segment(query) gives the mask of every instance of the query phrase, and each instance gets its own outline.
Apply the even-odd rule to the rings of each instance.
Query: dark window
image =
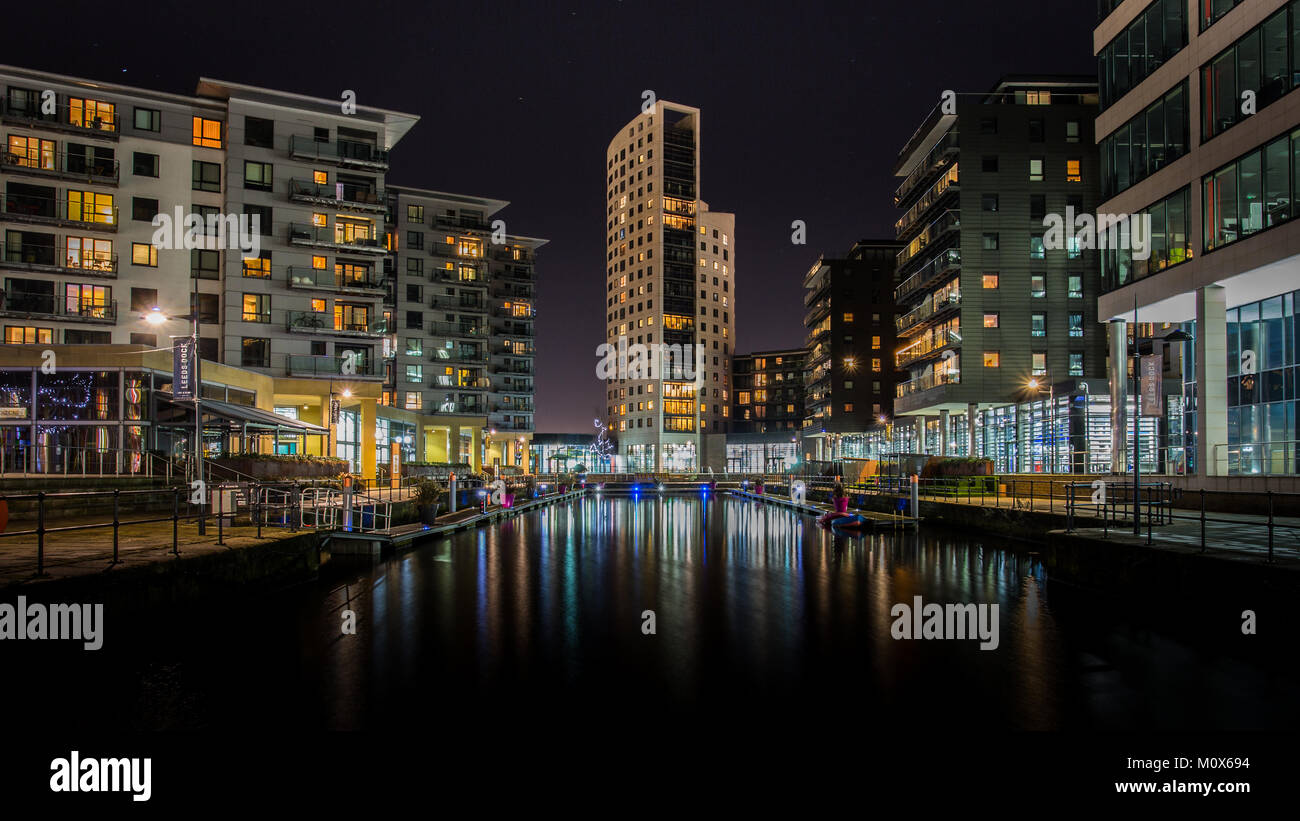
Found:
[[[423,329],[422,311],[406,311],[406,329]]]
[[[132,312],[147,312],[158,306],[157,293],[157,289],[141,288],[131,287],[131,308]]]
[[[1028,127],[1028,137],[1030,142],[1044,142],[1045,138],[1045,126],[1043,118],[1034,118],[1029,120]]]
[[[982,210],[988,212],[995,212],[999,210],[999,198],[997,194],[986,193],[982,195]]]
[[[157,178],[159,175],[159,155],[140,152],[134,152],[133,157],[133,174],[136,176],[152,177]]]
[[[245,215],[249,216],[249,231],[253,229],[252,222],[255,216],[258,222],[257,231],[261,236],[271,236],[272,232],[272,208],[269,206],[263,206],[248,204],[243,205]]]
[[[204,162],[195,160],[192,164],[192,190],[221,192],[221,164]]]
[[[244,145],[273,148],[274,122],[268,119],[246,116],[244,141]]]
[[[1030,195],[1030,219],[1038,221],[1043,220],[1046,215],[1046,199],[1045,195]]]
[[[132,220],[139,221],[151,222],[155,216],[159,213],[159,201],[155,199],[136,197],[132,197]]]
[[[134,126],[136,130],[156,132],[160,132],[160,111],[152,109],[142,108],[138,107],[134,109]]]
[[[258,367],[265,368],[270,366],[270,340],[265,338],[246,338],[241,339],[241,365],[245,367]]]
[[[135,333],[130,333],[130,344],[135,345],[142,345],[150,347],[157,347],[157,337],[155,334]]]
[[[986,156],[982,158],[982,171],[986,173],[997,173],[999,169],[998,156]]]
[[[192,278],[214,280],[220,278],[220,255],[218,251],[206,249],[191,249],[191,260]]]
[[[210,294],[201,293],[192,295],[192,303],[197,300],[197,311],[200,323],[215,324],[219,322],[220,298],[218,294]]]

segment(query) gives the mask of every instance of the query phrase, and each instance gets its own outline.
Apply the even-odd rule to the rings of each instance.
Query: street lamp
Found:
[[[173,319],[192,321],[192,331],[189,338],[192,352],[191,364],[194,374],[194,408],[195,416],[194,447],[195,479],[201,482],[203,478],[202,461],[202,424],[200,400],[201,396],[201,358],[199,354],[199,316],[196,303],[191,314],[183,316],[169,317],[156,305],[141,318],[149,325],[158,327]],[[200,512],[198,520],[198,531],[200,535],[205,534],[204,503],[201,493]],[[175,394],[178,374],[173,373],[173,397]],[[185,338],[178,336],[171,336],[174,348],[174,340]]]
[[[1134,318],[1134,374],[1137,385],[1134,404],[1133,439],[1133,460],[1134,536],[1141,536],[1140,515],[1140,434],[1142,389],[1141,352],[1138,337],[1136,296],[1135,295]],[[1168,343],[1189,341],[1192,337],[1179,328],[1162,337],[1152,339],[1152,353],[1161,355],[1160,367],[1163,372],[1163,346]],[[1159,396],[1156,401],[1161,401]]]
[[[1050,472],[1055,475],[1057,466],[1056,419],[1056,407],[1054,399],[1054,386],[1049,379],[1040,380],[1036,377],[1032,377],[1027,384],[1028,388],[1037,394],[1041,394],[1043,381],[1046,381],[1049,395],[1049,423],[1051,431],[1049,445],[1051,451],[1050,462]]]

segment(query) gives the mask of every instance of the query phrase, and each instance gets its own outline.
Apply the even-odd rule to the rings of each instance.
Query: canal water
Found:
[[[528,512],[498,525],[457,533],[378,562],[337,557],[326,564],[319,580],[252,601],[212,602],[201,610],[155,613],[124,623],[107,612],[105,648],[97,652],[24,647],[25,692],[37,706],[27,719],[108,729],[437,728],[488,716],[507,723],[541,718],[554,723],[703,716],[749,721],[776,714],[808,725],[963,730],[1277,729],[1298,724],[1292,672],[1276,662],[1276,647],[1241,636],[1239,615],[1248,602],[1168,600],[1158,590],[1122,599],[1052,580],[1033,555],[1015,554],[995,539],[926,526],[921,533],[837,534],[786,508],[723,496],[649,494],[639,497],[596,497]],[[973,640],[899,640],[891,636],[891,608],[919,596],[925,603],[998,604],[998,647],[985,651]],[[355,614],[355,635],[341,632],[346,610]],[[647,611],[653,611],[654,634],[646,634]]]

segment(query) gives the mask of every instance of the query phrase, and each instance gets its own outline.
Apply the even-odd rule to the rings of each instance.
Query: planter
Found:
[[[422,524],[430,526],[436,524],[436,519],[439,508],[439,503],[435,503],[428,505],[420,506],[419,510],[420,520]]]

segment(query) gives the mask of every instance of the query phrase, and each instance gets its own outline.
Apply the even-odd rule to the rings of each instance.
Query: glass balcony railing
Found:
[[[84,153],[61,151],[16,151],[0,149],[0,170],[10,173],[25,174],[63,179],[86,180],[94,183],[115,185],[119,182],[120,172],[118,161],[114,159],[89,157]]]
[[[373,359],[362,357],[330,356],[306,356],[288,355],[286,359],[286,372],[290,376],[319,378],[384,378],[384,372],[379,363]]]
[[[960,383],[960,373],[956,371],[937,373],[930,373],[918,378],[900,383],[896,386],[896,398],[902,398],[933,389],[933,388]]]
[[[72,297],[46,292],[33,292],[14,289],[7,289],[0,293],[0,314],[12,317],[37,317],[108,324],[115,324],[117,317],[117,301]]]
[[[386,210],[385,193],[372,187],[346,183],[318,184],[299,179],[290,179],[289,184],[289,194],[291,199],[301,202],[317,203],[340,209],[344,209],[381,212]]]
[[[289,138],[289,153],[292,157],[341,165],[380,169],[387,169],[389,164],[389,154],[368,143],[344,140],[334,142],[317,140],[311,137],[294,135]]]
[[[51,129],[81,134],[85,136],[117,140],[120,129],[120,118],[114,109],[106,107],[99,111],[87,106],[86,101],[75,105],[66,100],[56,104],[52,112],[46,113],[44,103],[37,97],[20,103],[11,97],[6,100],[0,100],[0,115],[5,121],[16,122],[36,128]]]
[[[919,340],[898,351],[896,355],[896,365],[900,368],[940,351],[952,347],[960,345],[961,339],[959,332],[948,330]]]
[[[489,331],[486,325],[469,322],[454,322],[432,321],[428,323],[427,332],[431,335],[445,337],[485,337],[489,335]]]
[[[940,298],[936,298],[932,295],[926,297],[922,303],[912,310],[896,319],[896,328],[899,333],[905,332],[928,319],[960,305],[960,293],[950,293]]]
[[[369,321],[360,319],[352,320],[339,320],[329,314],[310,311],[286,311],[286,329],[293,332],[346,334],[350,335],[383,336],[389,333],[389,323],[383,319]]]
[[[111,204],[111,195],[97,203],[93,198],[81,199],[59,199],[15,193],[10,190],[2,200],[4,217],[10,220],[42,224],[71,225],[97,230],[118,231],[118,209]]]
[[[319,269],[301,266],[287,266],[286,271],[286,280],[288,285],[293,288],[316,290],[345,291],[383,291],[386,286],[386,277],[372,269],[362,269],[359,273],[351,274],[329,269]]]
[[[895,191],[894,200],[896,206],[900,206],[915,187],[957,155],[959,146],[958,133],[955,129],[945,134],[909,174]]]
[[[105,250],[84,250],[67,247],[66,240],[58,247],[51,245],[35,245],[28,243],[0,243],[0,264],[7,268],[18,268],[28,270],[44,270],[102,277],[115,276],[118,270],[118,254]]]
[[[288,227],[288,240],[290,244],[304,246],[319,246],[334,247],[366,252],[387,253],[381,238],[368,232],[340,230],[338,225],[333,228],[296,223],[291,223]]]
[[[960,229],[960,210],[947,210],[928,225],[897,254],[897,268],[900,270],[932,244],[945,236],[948,232]]]
[[[895,300],[901,304],[911,295],[933,284],[941,277],[957,272],[961,266],[961,253],[959,248],[949,248],[911,275],[898,286],[895,291]]]

